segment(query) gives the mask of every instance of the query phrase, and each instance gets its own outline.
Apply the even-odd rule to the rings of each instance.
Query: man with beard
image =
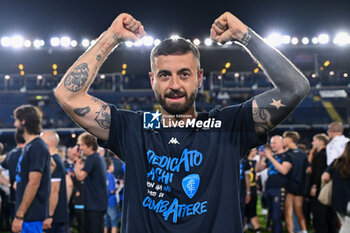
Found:
[[[89,50],[76,61],[63,78],[55,92],[56,98],[68,114],[79,124],[98,138],[105,148],[109,148],[125,162],[126,168],[122,223],[121,232],[180,232],[232,232],[243,232],[239,204],[239,162],[249,149],[266,142],[266,133],[282,121],[300,102],[309,90],[309,84],[306,78],[279,52],[265,43],[261,37],[230,13],[226,12],[215,20],[211,28],[211,39],[222,43],[232,40],[240,42],[259,62],[275,87],[239,105],[213,110],[209,113],[198,113],[195,108],[195,98],[203,80],[203,71],[200,67],[200,57],[198,49],[190,42],[182,38],[164,40],[152,50],[150,58],[151,63],[150,82],[161,107],[161,113],[134,112],[121,110],[91,96],[87,92],[99,68],[116,46],[126,40],[136,41],[146,34],[141,23],[128,14],[120,14]],[[204,123],[215,120],[215,126],[203,127]]]
[[[23,105],[15,109],[14,116],[15,120],[14,125],[17,129],[18,133],[22,134],[26,144],[19,159],[16,170],[16,214],[12,224],[12,232],[33,233],[41,233],[43,230],[42,223],[48,216],[50,186],[50,153],[44,141],[40,138],[42,117],[39,111],[34,107],[30,105]]]

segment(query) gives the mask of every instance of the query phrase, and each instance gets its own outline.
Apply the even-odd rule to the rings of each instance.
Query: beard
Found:
[[[189,97],[186,92],[183,92],[179,90],[172,90],[162,96],[159,92],[155,91],[156,98],[158,102],[164,110],[168,113],[172,115],[178,115],[183,114],[190,110],[193,105],[197,95],[198,91],[196,88],[192,93],[191,93]],[[167,103],[166,100],[168,98],[175,98],[185,97],[185,103]]]
[[[24,130],[24,126],[22,125],[21,124],[19,128],[16,128],[16,134],[21,135],[23,138]]]

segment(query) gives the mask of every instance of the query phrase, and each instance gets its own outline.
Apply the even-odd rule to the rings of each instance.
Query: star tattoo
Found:
[[[276,107],[278,111],[280,107],[284,107],[287,106],[283,104],[282,105],[281,100],[277,100],[277,101],[274,99],[272,99],[273,102],[269,104]]]

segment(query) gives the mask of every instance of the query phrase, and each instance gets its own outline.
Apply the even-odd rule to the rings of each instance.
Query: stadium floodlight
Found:
[[[274,46],[278,46],[282,43],[283,39],[281,35],[277,33],[273,33],[271,34],[267,37],[267,41],[270,45]]]
[[[135,43],[134,41],[134,46],[138,47],[142,46],[143,42],[142,39],[137,40]]]
[[[60,40],[60,45],[65,48],[69,47],[71,42],[71,39],[69,37],[65,36],[63,37],[61,37]]]
[[[319,41],[318,37],[313,37],[312,40],[313,45],[314,44],[318,44],[319,42]]]
[[[10,78],[10,75],[6,75],[3,77],[7,80],[11,79]]]
[[[101,74],[100,77],[100,79],[105,79],[105,75],[103,74]]]
[[[34,47],[37,48],[43,47],[45,45],[45,41],[44,40],[36,39],[35,39],[33,43]]]
[[[70,45],[71,47],[75,48],[78,44],[76,40],[71,40]]]
[[[90,41],[87,39],[83,39],[81,45],[86,48],[90,45]]]
[[[343,76],[345,78],[349,77],[348,76],[348,73],[344,73]]]
[[[42,75],[38,75],[37,78],[38,80],[42,80],[43,78],[43,76]]]
[[[133,43],[132,41],[126,41],[125,43],[127,47],[132,47]]]
[[[299,43],[299,39],[297,37],[293,37],[291,40],[291,42],[293,45],[297,45]]]
[[[312,78],[316,78],[317,77],[316,74],[312,74]]]
[[[210,38],[206,38],[204,43],[205,43],[206,46],[211,46],[212,44],[212,40]]]
[[[196,39],[193,40],[194,45],[199,46],[201,42],[200,40],[196,38]]]
[[[329,41],[329,36],[326,34],[320,34],[318,37],[320,45],[321,44],[327,44]]]
[[[289,44],[291,41],[291,39],[289,35],[283,35],[282,38],[282,43],[285,44]]]
[[[90,46],[94,46],[96,44],[97,40],[91,40],[90,42]]]
[[[154,41],[154,45],[157,46],[161,43],[161,40],[159,39],[155,39]]]
[[[60,39],[58,37],[54,37],[50,39],[50,43],[52,47],[56,47],[60,45]]]
[[[350,42],[350,38],[348,34],[344,32],[341,32],[337,34],[333,41],[333,43],[341,46],[346,45]]]
[[[181,37],[179,35],[175,34],[173,35],[172,36],[171,34],[170,39],[175,40],[179,39]]]
[[[11,38],[9,37],[2,37],[1,40],[1,46],[6,47],[12,46],[11,45]]]
[[[330,71],[329,74],[331,76],[333,76],[335,74],[334,71]]]
[[[31,47],[32,42],[29,40],[25,40],[23,44],[24,46],[24,47],[28,48]]]
[[[19,48],[23,47],[24,40],[22,36],[21,36],[15,35],[17,36],[13,36],[11,39],[11,44],[13,48]]]
[[[239,73],[235,73],[234,76],[236,78],[237,78],[241,75]]]
[[[302,43],[305,45],[309,44],[309,39],[307,37],[303,37],[302,39]]]
[[[153,41],[154,41],[153,37],[149,36],[146,36],[142,38],[142,41],[143,45],[148,46],[152,46],[153,45]]]

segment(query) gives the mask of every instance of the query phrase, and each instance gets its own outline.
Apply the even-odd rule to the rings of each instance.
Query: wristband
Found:
[[[49,216],[48,218],[53,218],[53,216]]]
[[[17,216],[16,214],[15,218],[19,220],[23,220],[24,218],[25,217]]]

